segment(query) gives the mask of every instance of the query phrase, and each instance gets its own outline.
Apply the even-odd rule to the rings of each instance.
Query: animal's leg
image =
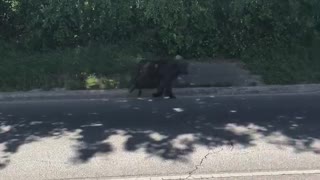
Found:
[[[158,86],[157,91],[156,93],[153,93],[153,97],[161,97],[163,95],[165,84],[164,86],[165,82],[164,80],[161,80]]]
[[[136,86],[134,85],[130,88],[129,93],[132,93],[136,88]]]
[[[176,98],[172,91],[172,85],[173,81],[171,81],[167,83],[165,87],[164,95],[169,97],[171,99],[175,99]]]
[[[141,97],[142,93],[142,89],[139,89],[138,93],[138,97]]]

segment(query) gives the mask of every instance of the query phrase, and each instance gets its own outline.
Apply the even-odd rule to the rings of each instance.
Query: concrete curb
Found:
[[[248,95],[267,95],[288,94],[297,94],[312,93],[316,93],[320,92],[320,84],[305,84],[301,85],[278,85],[262,86],[240,87],[226,87],[220,88],[222,87],[202,88],[194,88],[185,90],[181,89],[181,95],[185,96],[200,95],[214,95],[221,96]],[[179,90],[176,90],[176,93],[179,94]]]
[[[278,85],[266,86],[244,87],[220,87],[198,88],[178,88],[174,90],[175,94],[179,97],[180,96],[205,96],[209,95],[222,96],[247,95],[268,95],[291,94],[320,93],[320,84],[305,84],[303,85],[288,85],[284,86]],[[28,100],[32,100],[69,99],[90,99],[113,98],[136,98],[136,93],[129,94],[127,89],[120,89],[118,90],[91,90],[61,91],[50,91],[22,92],[0,93],[0,101]],[[154,90],[143,90],[143,97],[149,97]]]
[[[318,179],[320,175],[320,170],[293,170],[291,171],[280,171],[262,172],[264,171],[258,172],[241,172],[235,173],[237,172],[231,173],[233,172],[227,173],[204,174],[186,175],[166,176],[162,176],[156,177],[158,176],[150,177],[130,177],[108,178],[103,178],[105,177],[97,178],[85,178],[85,180],[94,180],[92,179],[99,180],[144,180],[188,180],[186,179],[195,180],[220,180],[225,179],[223,180],[230,179],[236,180],[243,179],[258,179],[256,178],[268,180],[277,179],[294,179],[293,176],[296,179]]]

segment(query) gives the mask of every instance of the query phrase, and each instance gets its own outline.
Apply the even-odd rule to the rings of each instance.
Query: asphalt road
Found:
[[[50,100],[0,102],[0,180],[92,179],[123,179],[127,178],[156,179],[203,178],[237,179],[319,179],[320,169],[320,94],[310,94],[306,95],[278,95],[206,97],[181,97],[175,100],[155,99],[126,99]]]

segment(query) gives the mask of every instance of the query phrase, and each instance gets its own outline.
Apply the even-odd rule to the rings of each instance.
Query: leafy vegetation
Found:
[[[305,82],[320,82],[319,66],[320,28],[320,1],[316,0],[200,0],[57,0],[0,0],[0,73],[1,77],[0,86],[2,90],[20,90],[44,87],[86,88],[82,75],[87,77],[94,74],[108,78],[127,72],[138,57],[150,54],[156,56],[180,54],[188,58],[197,57],[236,57],[244,61],[250,69],[256,73],[262,74],[267,83],[286,84]],[[102,87],[114,87],[110,85]]]

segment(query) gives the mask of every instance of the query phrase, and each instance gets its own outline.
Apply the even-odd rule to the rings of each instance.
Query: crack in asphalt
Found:
[[[223,149],[224,148],[220,149],[220,150],[216,152],[212,152],[212,150],[209,151],[200,161],[200,163],[195,166],[195,168],[188,173],[189,175],[184,179],[186,180],[192,177],[193,174],[201,167],[203,163],[210,155],[218,153],[222,151]]]
[[[195,168],[188,173],[189,175],[184,179],[186,180],[190,179],[197,170],[199,170],[199,169],[207,158],[212,155],[215,154],[217,154],[226,149],[224,148],[219,149],[221,150],[216,151],[215,152],[213,148],[213,150],[209,150],[209,151],[200,161],[200,163],[195,166]],[[229,144],[230,148],[229,150],[231,151],[235,148],[234,147],[233,143],[231,143]]]

